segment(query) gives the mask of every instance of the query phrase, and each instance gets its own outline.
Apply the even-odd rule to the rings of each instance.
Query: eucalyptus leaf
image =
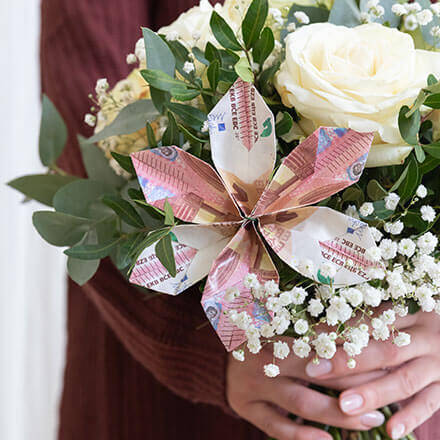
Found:
[[[127,201],[118,196],[111,195],[107,195],[102,198],[102,202],[109,207],[126,223],[134,227],[141,228],[145,226],[143,221],[139,214],[131,204]]]
[[[159,90],[170,92],[174,89],[175,90],[180,89],[183,91],[187,90],[187,84],[183,81],[175,79],[164,72],[157,70],[145,69],[141,71],[142,77],[146,80],[149,85]]]
[[[357,26],[361,24],[360,11],[357,5],[356,0],[335,0],[332,8],[329,15],[328,22],[333,24],[338,25],[349,27],[353,27]]]
[[[158,34],[147,28],[142,28],[142,31],[145,44],[146,56],[146,60],[148,69],[161,71],[171,77],[174,77],[176,60],[173,53],[169,47]]]
[[[99,142],[109,137],[113,136],[131,134],[136,132],[144,128],[146,123],[149,122],[154,121],[159,115],[151,99],[142,99],[129,104],[123,108],[121,110],[113,121],[108,125],[89,139],[88,140],[89,143]]]
[[[168,109],[181,118],[183,123],[196,130],[200,131],[204,123],[207,119],[207,115],[200,110],[194,107],[188,105],[177,103],[172,103],[168,104]]]
[[[353,186],[348,188],[344,191],[342,195],[342,199],[346,202],[356,202],[360,204],[363,202],[365,197],[363,191]]]
[[[246,49],[250,49],[258,39],[265,23],[267,18],[269,5],[267,0],[253,0],[250,4],[246,14],[242,23],[242,34]]]
[[[82,286],[88,282],[96,273],[99,267],[100,263],[100,259],[90,260],[85,260],[77,259],[72,257],[68,257],[67,262],[67,270],[69,275],[71,279],[79,285]]]
[[[424,104],[425,105],[431,108],[436,109],[440,109],[440,94],[438,93],[436,94],[432,94],[426,97]]]
[[[78,179],[76,176],[64,176],[56,174],[37,174],[35,175],[28,175],[17,178],[7,183],[7,185],[15,189],[20,192],[28,198],[35,200],[47,206],[53,206],[53,197],[60,188]]]
[[[192,47],[192,52],[197,60],[201,63],[205,65],[209,65],[209,61],[206,57],[206,55],[200,48],[196,47],[194,47],[193,49]],[[209,42],[208,44],[210,44]]]
[[[270,28],[266,27],[262,32],[260,37],[253,46],[252,52],[254,61],[261,66],[263,65],[265,61],[273,51],[275,44],[274,36],[272,31]]]
[[[431,156],[437,159],[440,159],[440,142],[436,142],[438,143],[433,143],[429,145],[423,145],[423,148],[427,154],[428,153]]]
[[[145,233],[140,232],[131,235],[118,246],[116,257],[116,262],[117,268],[121,270],[126,268],[131,265],[134,256],[137,248],[142,241],[143,241],[145,237]]]
[[[64,251],[64,253],[70,257],[83,260],[91,260],[102,259],[110,255],[110,254],[119,242],[123,240],[122,236],[103,243],[93,244],[80,244],[73,247]]]
[[[102,182],[85,179],[79,179],[64,186],[58,190],[53,199],[53,205],[56,211],[78,217],[90,218],[90,205],[100,200],[103,195],[108,194],[114,194],[116,191],[114,187]]]
[[[103,182],[118,188],[122,186],[126,183],[125,179],[117,175],[109,165],[109,161],[106,157],[104,152],[96,145],[92,144],[81,136],[78,136],[78,140],[83,161],[88,177],[94,180]]]
[[[416,146],[415,144],[414,152],[418,162],[421,163],[423,163],[426,158],[426,155],[421,145],[417,144]]]
[[[79,242],[90,229],[93,224],[91,220],[72,216],[67,214],[50,211],[38,211],[33,214],[33,224],[36,229],[42,238],[49,243],[55,246],[71,246]]]
[[[234,32],[225,20],[215,11],[213,11],[211,17],[210,22],[210,26],[213,33],[216,39],[220,45],[226,48],[236,51],[243,50],[234,33]]]
[[[43,95],[42,106],[42,113],[39,138],[39,151],[40,159],[43,165],[48,166],[53,165],[61,154],[66,144],[68,136],[67,128],[62,117],[54,105],[46,95]]]
[[[276,123],[276,133],[277,137],[280,137],[288,133],[291,129],[293,125],[293,120],[291,116],[288,112],[283,112],[282,117],[280,121]]]
[[[155,252],[157,257],[162,264],[172,277],[175,277],[177,273],[176,268],[176,264],[174,255],[174,251],[172,246],[171,235],[167,234],[162,238],[158,241],[155,247]]]
[[[370,181],[369,182],[367,186],[367,194],[370,199],[374,201],[377,201],[383,199],[388,193],[377,180],[374,179]]]

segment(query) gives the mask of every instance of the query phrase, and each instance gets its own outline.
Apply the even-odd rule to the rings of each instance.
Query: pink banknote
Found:
[[[248,273],[255,273],[260,281],[273,280],[278,281],[278,275],[266,248],[266,244],[289,265],[302,274],[319,282],[340,285],[357,284],[367,279],[367,269],[375,264],[366,257],[366,250],[373,247],[375,243],[366,224],[329,208],[308,206],[319,202],[358,181],[363,171],[373,137],[371,133],[358,133],[352,130],[322,127],[317,130],[287,156],[271,181],[276,153],[273,115],[253,85],[238,80],[208,115],[212,157],[219,174],[207,164],[176,147],[164,147],[132,154],[133,162],[147,202],[160,208],[168,199],[177,218],[194,224],[174,227],[175,238],[173,242],[178,270],[176,278],[171,278],[154,254],[154,245],[144,251],[132,275],[131,281],[157,291],[176,295],[208,275],[202,299],[202,304],[208,318],[229,351],[246,341],[244,334],[233,326],[226,314],[231,308],[247,310],[257,327],[271,318],[263,302],[254,299],[242,282]],[[334,280],[325,279],[320,273],[320,266],[329,261],[338,268]],[[224,299],[230,288],[238,288],[241,296],[231,303]],[[307,271],[298,263],[308,260]]]

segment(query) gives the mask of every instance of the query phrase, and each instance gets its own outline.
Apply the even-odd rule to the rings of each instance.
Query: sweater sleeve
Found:
[[[58,164],[71,174],[85,176],[76,139],[76,134],[90,135],[83,122],[84,115],[92,104],[88,98],[97,79],[106,77],[111,85],[127,76],[130,69],[125,62],[126,54],[133,52],[135,43],[140,36],[139,26],[143,25],[154,27],[155,21],[170,22],[176,17],[165,17],[163,11],[176,15],[193,5],[193,0],[162,0],[163,7],[159,18],[152,8],[152,2],[145,0],[42,0],[41,57],[41,72],[42,88],[60,111],[69,128],[69,139],[67,147]],[[228,411],[225,395],[225,376],[226,352],[205,317],[200,304],[200,295],[197,291],[187,292],[175,298],[164,295],[147,295],[128,283],[109,261],[104,261],[96,275],[82,290],[93,302],[105,320],[129,352],[162,383],[179,395],[192,401],[214,404]]]

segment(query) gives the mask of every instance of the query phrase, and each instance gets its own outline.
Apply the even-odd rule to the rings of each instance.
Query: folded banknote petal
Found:
[[[363,222],[326,207],[303,207],[268,215],[261,218],[259,228],[266,241],[283,261],[300,273],[319,282],[336,286],[359,284],[369,279],[367,272],[369,268],[377,266],[377,264],[368,258],[367,249],[377,246],[367,224]],[[329,279],[321,274],[320,269],[327,262],[331,263],[337,271],[333,279]]]
[[[262,301],[254,299],[249,288],[245,288],[244,281],[247,274],[251,273],[256,274],[261,283],[270,280],[278,282],[279,278],[275,267],[255,227],[250,221],[243,225],[214,262],[210,271],[202,298],[202,305],[209,320],[228,351],[235,349],[247,339],[244,332],[234,325],[228,317],[228,310],[246,311],[252,319],[252,323],[258,328],[262,325],[271,321],[271,316]],[[228,302],[225,297],[231,289],[236,289],[240,294],[234,301]]]
[[[214,260],[229,242],[237,230],[237,225],[181,225],[173,228],[171,234],[177,272],[176,277],[172,277],[156,256],[154,244],[144,249],[137,260],[130,277],[130,282],[155,291],[172,295],[177,295],[190,287],[208,275]]]
[[[210,165],[179,148],[170,146],[135,152],[131,156],[138,179],[146,200],[149,204],[162,209],[166,199],[170,203],[175,216],[183,221],[201,224],[208,224],[240,220],[240,214],[219,176]]]
[[[249,215],[266,186],[273,171],[276,157],[276,149],[275,126],[273,115],[261,96],[253,85],[238,79],[225,95],[208,115],[211,150],[213,161],[227,188],[243,211],[245,215]]]
[[[363,171],[373,138],[373,133],[359,133],[351,129],[320,127],[287,156],[259,200],[252,215],[259,216],[317,203],[333,195],[358,181]]]

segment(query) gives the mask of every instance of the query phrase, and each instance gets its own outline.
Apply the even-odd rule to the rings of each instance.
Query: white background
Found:
[[[63,370],[65,335],[65,263],[61,250],[45,244],[32,227],[31,214],[34,209],[47,209],[35,203],[21,204],[22,195],[4,185],[7,181],[19,175],[42,172],[38,159],[37,146],[40,111],[40,92],[38,54],[39,23],[40,19],[39,0],[0,0],[0,440],[52,440],[56,439],[58,403]]]

